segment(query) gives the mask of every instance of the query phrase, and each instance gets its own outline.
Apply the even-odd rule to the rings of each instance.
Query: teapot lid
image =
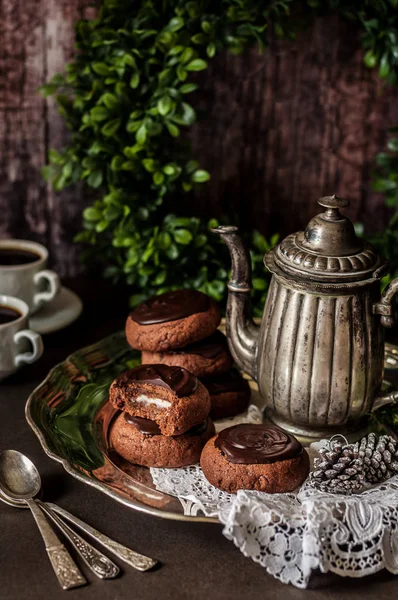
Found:
[[[284,271],[296,276],[317,281],[354,281],[368,278],[381,264],[381,260],[372,245],[362,239],[357,237],[351,220],[340,213],[340,209],[349,206],[349,201],[333,195],[324,197],[318,200],[318,204],[326,208],[326,211],[315,216],[308,224],[305,230],[286,237],[275,250],[273,257],[276,264]]]

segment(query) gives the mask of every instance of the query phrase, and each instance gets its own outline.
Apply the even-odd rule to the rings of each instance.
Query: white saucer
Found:
[[[56,298],[42,307],[39,311],[30,318],[29,325],[33,330],[41,334],[51,333],[59,330],[73,323],[81,314],[83,307],[81,299],[71,290],[63,286]]]

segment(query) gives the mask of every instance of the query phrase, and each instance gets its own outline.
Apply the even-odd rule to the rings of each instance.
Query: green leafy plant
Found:
[[[393,211],[387,228],[380,234],[373,236],[372,241],[389,261],[392,268],[392,273],[388,279],[398,276],[398,137],[391,137],[388,142],[387,147],[388,152],[379,153],[376,158],[377,169],[373,177],[373,187],[374,191],[384,193],[386,205]],[[398,132],[398,127],[389,130],[393,134]]]
[[[183,0],[103,0],[97,19],[90,21],[78,21],[76,28],[77,53],[73,62],[66,66],[66,75],[57,75],[41,89],[45,95],[54,94],[60,111],[71,131],[71,143],[61,151],[51,150],[43,175],[51,181],[55,191],[83,180],[94,195],[94,203],[84,211],[84,229],[75,239],[90,245],[96,258],[106,263],[105,274],[115,279],[123,278],[135,288],[132,304],[151,294],[178,287],[197,287],[219,300],[225,296],[227,278],[225,249],[217,238],[209,233],[209,227],[215,223],[184,216],[184,208],[195,187],[208,181],[210,176],[191,155],[182,133],[196,121],[196,112],[189,98],[197,88],[195,73],[207,69],[208,61],[223,50],[239,53],[252,44],[261,50],[266,46],[269,34],[293,39],[314,15],[337,13],[357,22],[362,30],[361,40],[366,52],[364,61],[370,67],[379,67],[380,76],[390,83],[396,83],[398,52],[397,32],[398,4],[396,0],[322,1],[273,0],[265,3],[254,0],[187,1]],[[269,241],[255,231],[250,241],[254,276],[254,301],[259,311],[267,288],[267,280],[262,263],[262,254],[276,239]],[[169,214],[171,204],[178,209],[179,215]]]

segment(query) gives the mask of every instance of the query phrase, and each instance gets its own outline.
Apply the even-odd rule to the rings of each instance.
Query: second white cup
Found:
[[[36,332],[27,328],[28,324],[29,312],[27,304],[21,300],[4,294],[0,294],[0,380],[17,371],[22,365],[35,362],[43,354],[43,345],[41,336]]]

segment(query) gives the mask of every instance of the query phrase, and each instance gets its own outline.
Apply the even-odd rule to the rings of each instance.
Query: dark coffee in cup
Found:
[[[39,260],[42,257],[34,252],[20,248],[11,248],[2,247],[0,250],[0,266],[16,266],[25,264],[29,264]]]
[[[15,309],[11,307],[3,305],[0,305],[0,325],[2,325],[13,321],[18,319],[23,315]]]

